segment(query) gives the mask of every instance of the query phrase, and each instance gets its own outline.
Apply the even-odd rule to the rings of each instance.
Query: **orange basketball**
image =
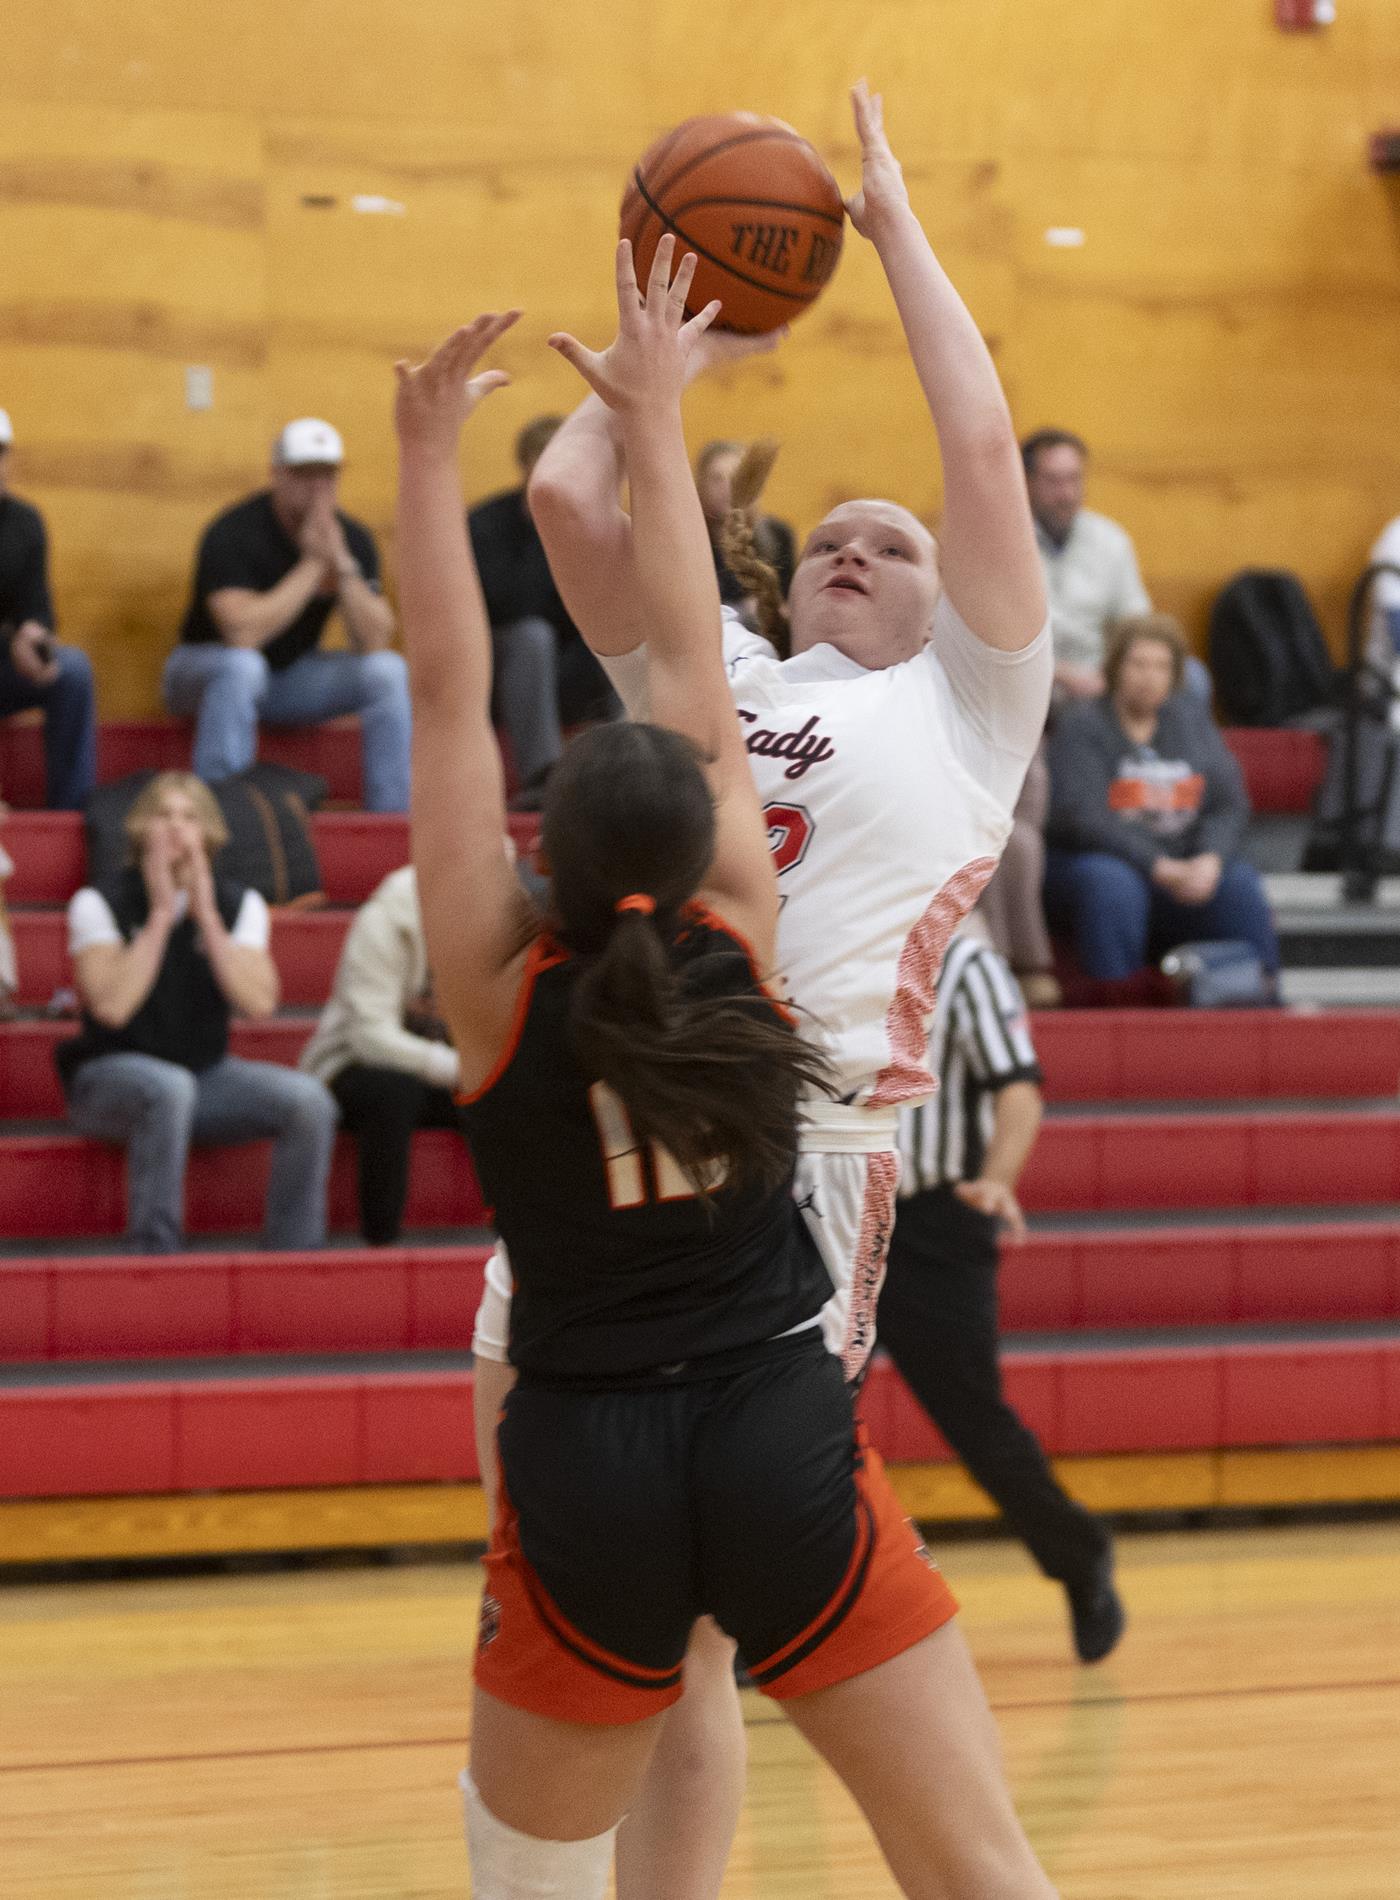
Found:
[[[771,331],[799,316],[818,295],[837,267],[843,241],[844,207],[837,181],[814,148],[783,123],[747,112],[691,118],[656,141],[637,163],[621,202],[621,235],[633,243],[638,281],[644,285],[659,238],[668,230],[677,236],[677,256],[694,250],[699,263],[688,302],[692,313],[717,296],[724,304],[717,327],[749,334]]]

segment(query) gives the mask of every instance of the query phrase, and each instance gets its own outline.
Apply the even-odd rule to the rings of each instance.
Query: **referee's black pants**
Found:
[[[1073,1588],[1086,1581],[1112,1545],[1106,1526],[1067,1495],[1054,1476],[1039,1443],[1004,1398],[999,1366],[996,1275],[998,1264],[997,1222],[961,1201],[949,1186],[900,1199],[877,1321],[877,1339],[970,1474],[999,1507],[1009,1527],[1025,1543],[1043,1572]]]

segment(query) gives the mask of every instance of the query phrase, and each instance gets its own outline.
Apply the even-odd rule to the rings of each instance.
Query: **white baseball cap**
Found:
[[[0,408],[0,449],[9,446],[14,441],[13,427],[8,413]]]
[[[339,432],[326,421],[308,417],[291,421],[283,428],[274,445],[273,460],[277,466],[292,467],[316,464],[338,466],[344,461],[344,444]]]

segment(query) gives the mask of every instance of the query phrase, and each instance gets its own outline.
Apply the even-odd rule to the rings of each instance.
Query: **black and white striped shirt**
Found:
[[[1040,1082],[1041,1076],[1020,991],[1004,959],[977,937],[956,936],[948,947],[940,976],[930,1038],[929,1069],[938,1078],[938,1092],[929,1102],[900,1114],[898,1144],[901,1161],[900,1196],[907,1197],[924,1190],[979,1177],[993,1129],[995,1092],[1015,1081]]]

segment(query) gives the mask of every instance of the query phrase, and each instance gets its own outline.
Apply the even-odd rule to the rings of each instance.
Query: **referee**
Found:
[[[968,934],[954,938],[944,960],[930,1042],[930,1068],[940,1087],[931,1102],[900,1116],[901,1196],[878,1314],[878,1337],[912,1391],[978,1484],[989,1494],[1045,1574],[1063,1583],[1068,1596],[1076,1651],[1084,1663],[1105,1657],[1122,1635],[1126,1616],[1113,1583],[1113,1544],[1107,1528],[1061,1489],[1038,1442],[1004,1399],[998,1360],[997,1290],[999,1220],[1019,1242],[1027,1230],[1014,1190],[1042,1121],[1040,1072],[1019,990],[1002,958],[980,939]]]

